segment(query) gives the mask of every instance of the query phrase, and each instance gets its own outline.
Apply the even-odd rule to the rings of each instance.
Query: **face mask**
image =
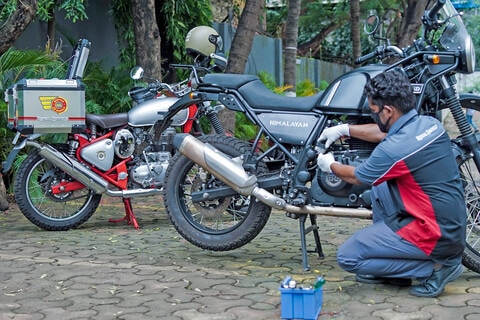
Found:
[[[380,112],[384,109],[382,108],[379,112],[375,113],[372,112],[371,115],[372,118],[382,132],[387,133],[388,131],[388,127],[391,117],[388,119],[386,123],[382,123],[380,119]]]

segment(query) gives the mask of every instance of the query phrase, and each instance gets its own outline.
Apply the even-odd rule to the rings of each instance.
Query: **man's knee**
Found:
[[[337,262],[341,268],[348,272],[355,273],[358,267],[358,265],[359,261],[357,256],[349,247],[344,244],[339,247],[337,251]]]

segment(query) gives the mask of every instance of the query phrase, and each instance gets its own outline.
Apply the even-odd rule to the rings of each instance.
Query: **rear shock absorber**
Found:
[[[208,112],[207,115],[206,115],[212,126],[214,130],[217,134],[225,134],[224,128],[223,127],[219,119],[218,114],[217,112]]]
[[[76,153],[76,151],[79,145],[78,141],[71,140],[68,142],[69,146],[68,155],[71,157],[75,157]]]

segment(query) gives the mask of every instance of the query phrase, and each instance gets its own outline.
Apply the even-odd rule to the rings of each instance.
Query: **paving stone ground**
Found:
[[[480,319],[480,275],[467,270],[457,281],[448,285],[444,293],[437,298],[418,298],[410,296],[407,288],[399,288],[387,285],[369,285],[356,283],[352,275],[342,270],[335,261],[336,249],[351,233],[371,223],[360,219],[317,217],[326,259],[320,260],[313,253],[309,255],[310,272],[302,269],[298,221],[288,218],[282,213],[274,213],[259,236],[244,247],[228,252],[209,252],[193,246],[178,235],[169,222],[164,211],[161,198],[150,197],[135,201],[134,207],[141,227],[139,231],[124,223],[114,224],[108,222],[109,218],[123,217],[123,207],[120,200],[104,197],[105,201],[90,220],[77,229],[64,232],[49,232],[38,228],[25,219],[14,204],[6,213],[0,213],[0,319],[136,319],[206,320],[263,319],[280,319],[281,310],[279,284],[286,275],[291,275],[296,281],[310,286],[318,275],[324,275],[327,281],[324,286],[323,305],[319,319],[373,319],[392,320],[425,319]],[[308,234],[309,250],[314,248],[313,237]]]

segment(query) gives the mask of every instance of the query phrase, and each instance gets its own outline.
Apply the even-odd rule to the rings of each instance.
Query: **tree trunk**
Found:
[[[7,51],[20,36],[36,15],[37,7],[37,0],[23,0],[17,2],[17,9],[0,28],[0,55]]]
[[[51,53],[54,52],[55,48],[55,38],[56,24],[55,11],[53,7],[50,11],[50,16],[52,17],[48,20],[47,25],[48,47]]]
[[[241,15],[240,21],[231,45],[226,72],[229,73],[235,73],[242,74],[244,73],[247,60],[253,45],[253,41],[260,15],[263,10],[262,6],[264,2],[263,0],[247,0],[243,11]]]
[[[352,63],[357,58],[361,56],[361,51],[360,28],[360,0],[350,0],[350,16],[351,32],[351,36],[353,51],[353,59]]]
[[[161,58],[161,39],[155,15],[155,0],[132,0],[132,15],[134,23],[134,31],[136,50],[136,63],[144,68],[146,77],[157,79],[161,81],[162,77]]]
[[[251,51],[256,30],[259,23],[259,18],[263,10],[264,0],[247,0],[243,11],[240,18],[239,24],[232,42],[228,59],[228,63],[226,69],[226,73],[231,73],[244,74],[247,58]],[[235,113],[227,109],[223,109],[219,114],[219,118],[226,132],[234,132],[235,126]]]
[[[5,211],[9,208],[9,204],[7,200],[6,188],[5,187],[2,174],[0,172],[0,211]]]
[[[324,27],[316,36],[309,41],[303,44],[299,45],[298,50],[300,56],[308,56],[310,57],[316,55],[320,49],[320,45],[325,38],[331,33],[337,29],[343,22],[334,21]]]
[[[296,89],[296,65],[297,51],[298,29],[300,12],[301,4],[301,0],[288,0],[288,13],[286,23],[285,36],[284,59],[284,85],[291,87],[286,91],[292,93],[292,95],[295,95]]]
[[[410,45],[417,38],[418,32],[422,24],[421,19],[428,0],[408,0],[408,6],[403,10],[404,14],[403,18],[401,22],[396,41],[397,46],[404,47]]]

